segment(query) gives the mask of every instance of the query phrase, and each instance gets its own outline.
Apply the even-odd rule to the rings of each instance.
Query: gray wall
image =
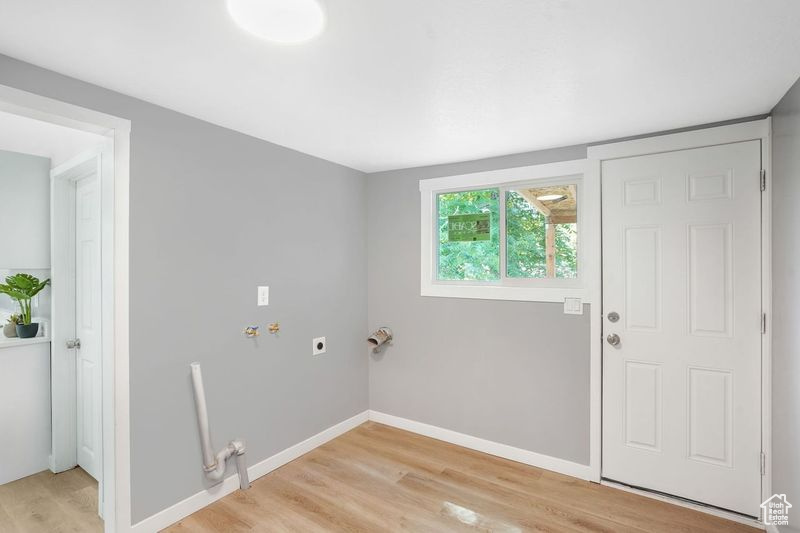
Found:
[[[191,118],[184,115],[0,56],[0,83],[132,120],[131,171],[131,431],[133,520],[137,522],[199,491],[205,485],[189,379],[189,363],[197,359],[203,364],[214,442],[218,447],[233,437],[246,438],[251,465],[367,408],[366,301],[366,181],[362,173]],[[272,320],[282,323],[279,337],[264,333],[258,340],[246,339],[241,332],[248,323],[264,326]],[[270,285],[270,307],[256,308],[256,285]],[[328,336],[328,354],[311,357],[311,338]]]
[[[0,151],[0,269],[50,269],[50,160],[46,158],[13,152]]]
[[[581,145],[459,163],[368,174],[369,278],[369,328],[385,325],[394,329],[395,341],[383,354],[370,358],[370,408],[375,410],[583,464],[589,464],[589,305],[585,306],[584,316],[564,315],[562,304],[437,298],[419,296],[420,246],[420,202],[418,184],[420,179],[585,158],[587,146]],[[761,115],[594,143],[599,144],[725,125],[765,118]]]
[[[393,329],[396,340],[381,355],[372,357],[370,364],[370,408],[375,410],[583,464],[589,463],[589,325],[588,305],[584,315],[564,315],[562,304],[420,297],[420,199],[418,185],[419,179],[582,158],[586,156],[585,145],[471,162],[371,174],[368,181],[369,273],[369,321],[371,329],[385,324]]]
[[[799,80],[773,110],[773,165],[772,196],[774,204],[773,219],[773,384],[773,492],[787,494],[787,499],[795,505],[790,514],[790,523],[800,524],[800,500],[800,312],[797,305],[800,289],[800,207],[800,82]],[[800,530],[796,525],[791,529],[785,531]]]

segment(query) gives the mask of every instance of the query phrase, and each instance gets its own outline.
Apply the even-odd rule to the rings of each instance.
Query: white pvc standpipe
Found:
[[[240,480],[240,488],[244,490],[250,487],[246,463],[244,458],[245,448],[243,441],[237,439],[232,441],[215,455],[211,442],[206,401],[201,369],[199,363],[195,362],[190,365],[191,369],[195,403],[203,458],[203,468],[208,479],[215,482],[222,481],[226,468],[226,460],[235,455],[237,469]]]
[[[207,408],[206,403],[201,368],[199,363],[193,362],[191,368],[195,403],[201,442],[204,468],[207,471],[213,470],[217,465],[217,463],[211,442],[209,429]]]

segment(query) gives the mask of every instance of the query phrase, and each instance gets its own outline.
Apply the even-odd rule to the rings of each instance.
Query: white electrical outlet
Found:
[[[269,303],[269,286],[259,286],[258,291],[257,306],[267,306]]]
[[[327,346],[325,337],[320,337],[318,338],[314,338],[312,342],[312,355],[318,355],[326,353]]]

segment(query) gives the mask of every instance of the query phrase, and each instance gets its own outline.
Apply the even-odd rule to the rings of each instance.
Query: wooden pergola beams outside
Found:
[[[556,224],[564,224],[577,223],[577,198],[575,185],[559,185],[555,186],[523,189],[516,191],[535,209],[546,217],[546,233],[545,237],[546,259],[546,271],[547,277],[555,277],[556,250],[555,248]],[[549,200],[542,200],[538,198],[555,194],[559,199]]]

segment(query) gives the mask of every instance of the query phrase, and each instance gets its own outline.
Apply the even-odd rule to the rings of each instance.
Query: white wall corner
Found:
[[[422,435],[467,448],[521,463],[585,480],[591,481],[594,477],[590,466],[546,455],[450,430],[376,411],[369,410],[369,420]]]

